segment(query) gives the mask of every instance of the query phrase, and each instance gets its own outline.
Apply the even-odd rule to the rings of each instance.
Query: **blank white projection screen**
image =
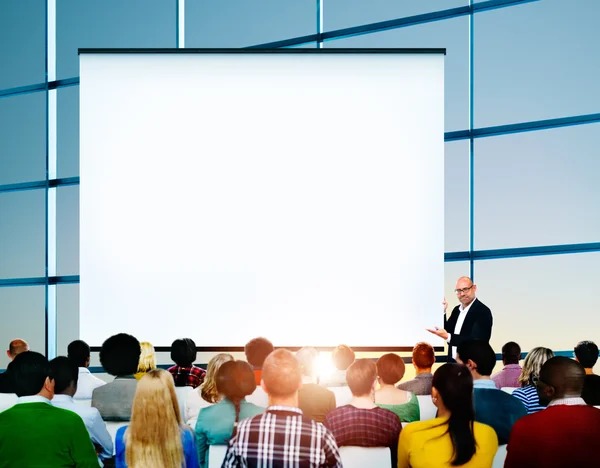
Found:
[[[443,53],[312,50],[308,53],[299,49],[280,53],[250,52],[134,53],[81,53],[80,117],[81,173],[80,200],[80,338],[99,346],[111,333],[126,332],[161,347],[180,337],[192,337],[198,346],[243,346],[251,337],[266,336],[279,346],[410,346],[423,339],[439,345],[424,328],[442,324],[444,226]]]

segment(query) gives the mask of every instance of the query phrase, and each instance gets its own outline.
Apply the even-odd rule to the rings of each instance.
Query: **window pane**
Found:
[[[0,4],[0,62],[2,66],[2,73],[0,73],[0,89],[17,87],[45,82],[45,62],[46,0],[2,0]]]
[[[218,2],[200,1],[186,2],[185,23],[186,47],[243,47],[292,38],[316,33],[316,2],[312,0],[296,0],[292,1],[270,0],[253,1],[241,0],[223,0]]]
[[[105,0],[101,1],[83,0],[61,0],[56,2],[56,36],[57,58],[57,75],[59,79],[79,76],[79,67],[78,48],[173,48],[176,44],[176,1],[154,0]]]
[[[469,142],[465,141],[445,142],[445,252],[469,250]]]
[[[0,329],[0,342],[4,348],[14,339],[21,338],[28,342],[31,349],[44,354],[45,342],[45,286],[29,286],[25,287],[0,287],[0,310],[3,314],[2,325]],[[5,369],[9,362],[6,352],[1,352],[0,357],[0,370]]]
[[[0,99],[0,184],[7,184],[45,179],[46,169],[46,92],[37,92],[29,94],[15,96]]]
[[[598,18],[600,14],[600,2],[589,0],[570,2],[559,0],[545,0],[507,8],[498,9],[476,15],[474,26],[474,85],[475,125],[480,127],[598,112],[600,105],[599,79],[600,69],[600,50],[598,46]]]
[[[45,190],[30,190],[32,191],[0,193],[0,278],[13,278],[45,276]]]
[[[57,285],[57,355],[67,355],[67,347],[69,343],[79,338],[79,284],[69,284],[67,285]]]
[[[58,88],[57,93],[57,172],[59,178],[79,176],[79,86],[71,86],[64,88]]]
[[[79,186],[68,186],[57,188],[57,219],[56,223],[57,241],[57,273],[59,276],[64,275],[75,275],[79,274]]]
[[[600,237],[600,218],[597,214],[600,203],[600,188],[597,178],[600,171],[600,159],[597,154],[600,143],[600,124],[586,125],[479,139],[475,140],[475,244],[477,249],[488,249],[573,243],[596,242]]]
[[[324,30],[328,31],[366,24],[411,16],[468,5],[468,0],[407,0],[392,2],[388,0],[324,0]]]
[[[334,48],[447,48],[447,53],[445,59],[445,131],[468,128],[469,96],[469,82],[468,17],[462,17],[454,19],[414,26],[378,33],[325,42],[325,47]]]
[[[580,340],[591,340],[598,342],[597,331],[600,327],[600,317],[597,304],[597,288],[600,259],[600,253],[587,253],[481,261],[476,262],[475,269],[478,287],[478,297],[491,308],[494,318],[494,324],[491,343],[498,353],[504,343],[514,341],[520,344],[523,352],[537,346],[549,347],[555,351],[571,351]]]

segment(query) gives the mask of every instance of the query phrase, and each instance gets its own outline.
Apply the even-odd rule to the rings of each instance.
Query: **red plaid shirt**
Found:
[[[203,369],[192,365],[191,367],[180,367],[176,365],[167,369],[173,376],[175,386],[177,387],[190,386],[194,388],[198,387],[203,383],[206,373]]]

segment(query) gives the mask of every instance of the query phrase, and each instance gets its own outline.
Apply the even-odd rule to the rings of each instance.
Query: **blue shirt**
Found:
[[[545,407],[539,404],[539,397],[537,393],[536,387],[532,385],[528,385],[517,389],[512,393],[512,396],[520,400],[525,406],[529,415],[544,409]]]

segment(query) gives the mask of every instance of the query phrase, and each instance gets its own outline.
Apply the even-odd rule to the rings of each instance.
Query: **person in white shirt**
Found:
[[[54,396],[51,402],[53,406],[71,411],[79,415],[82,419],[89,433],[100,459],[106,459],[113,457],[113,440],[107,429],[106,425],[97,409],[79,404],[74,401],[73,396],[76,392],[78,384],[78,368],[76,364],[67,357],[59,356],[50,361],[50,368],[55,383]]]
[[[94,389],[106,384],[107,383],[91,374],[88,368],[90,363],[90,348],[88,344],[81,340],[75,340],[69,344],[67,350],[68,356],[79,368],[77,391],[73,397],[77,400],[91,400],[93,391]]]

